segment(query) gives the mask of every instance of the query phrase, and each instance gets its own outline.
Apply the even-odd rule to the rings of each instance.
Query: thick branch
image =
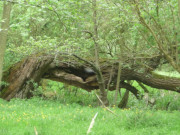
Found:
[[[42,77],[43,78],[65,83],[90,91],[95,89],[99,89],[99,85],[96,74],[93,72],[88,72],[86,69],[88,65],[82,65],[82,61],[73,61],[73,63],[69,64],[63,61],[67,56],[62,56],[57,58],[62,61],[60,62],[58,63],[54,61],[52,56],[46,56],[38,57],[34,56],[23,60],[20,62],[12,66],[9,70],[9,74],[4,74],[3,80],[10,84],[0,88],[0,93],[1,91],[0,97],[9,100],[14,97],[24,98],[32,96],[31,90],[32,92],[34,89],[33,83],[39,83]],[[125,80],[135,80],[142,83],[154,88],[169,90],[179,92],[180,94],[180,79],[167,77],[158,77],[145,72],[140,74],[135,67],[130,68],[132,69],[126,68],[122,68],[121,77],[121,82],[120,87],[125,88],[134,94],[138,99],[139,97],[138,91],[136,88],[125,82]],[[112,64],[108,64],[103,66],[102,71],[102,76],[103,74],[106,89],[108,84],[110,73],[112,77],[110,85],[109,86],[109,90],[115,90],[117,79],[118,64],[116,62],[114,65],[113,71],[112,73]],[[138,66],[138,70],[142,70],[139,68]]]

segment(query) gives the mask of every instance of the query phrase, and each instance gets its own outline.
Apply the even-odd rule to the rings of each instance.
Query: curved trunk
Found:
[[[99,86],[95,72],[90,72],[85,69],[89,66],[81,63],[83,62],[77,60],[72,63],[63,62],[66,58],[62,56],[57,59],[62,62],[57,63],[54,61],[52,56],[46,56],[44,55],[40,57],[33,56],[23,60],[16,64],[11,67],[8,72],[4,73],[3,81],[7,82],[10,85],[6,86],[5,85],[0,88],[1,93],[0,97],[4,99],[9,100],[14,97],[23,98],[27,98],[32,96],[31,90],[32,92],[35,87],[34,83],[39,83],[42,77],[44,78],[56,81],[61,82],[81,88],[85,90],[90,91],[95,89],[99,89]],[[168,90],[175,91],[180,93],[180,79],[174,78],[159,78],[147,72],[143,73],[139,73],[137,70],[133,69],[123,68],[121,74],[121,85],[120,83],[121,88],[125,88],[134,94],[138,99],[139,97],[138,90],[130,84],[126,83],[125,80],[135,80],[142,83],[155,88]],[[108,83],[110,74],[112,74],[112,78],[109,90],[115,90],[116,85],[118,64],[116,62],[113,73],[112,71],[111,64],[106,64],[106,66],[101,67],[102,74],[107,88]]]

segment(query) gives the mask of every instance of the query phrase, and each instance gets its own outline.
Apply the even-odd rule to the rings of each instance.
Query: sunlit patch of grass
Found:
[[[168,135],[175,134],[180,134],[180,112],[177,110],[180,110],[180,96],[174,92],[162,91],[146,86],[149,91],[150,98],[156,98],[156,103],[153,107],[151,106],[147,106],[144,100],[137,100],[131,93],[128,102],[127,108],[123,109],[119,109],[116,105],[111,104],[110,108],[114,113],[118,115],[118,118],[105,109],[100,107],[97,99],[93,91],[90,93],[80,89],[76,90],[60,89],[63,85],[56,82],[50,81],[47,87],[47,91],[56,91],[56,94],[53,98],[35,97],[29,100],[23,99],[13,99],[9,102],[0,99],[0,135],[18,135],[22,134],[29,135],[35,135],[35,127],[39,135],[40,134],[45,135],[60,135],[58,134],[67,135],[84,135],[87,131],[90,123],[94,115],[98,112],[98,115],[91,133],[91,135],[117,135],[121,134],[126,135],[132,135],[136,134],[140,135],[149,134],[155,135],[164,134]],[[108,100],[113,104],[115,91],[113,92],[108,92]],[[134,80],[133,86],[134,86],[143,93],[143,89]],[[118,103],[122,98],[118,95]],[[125,91],[126,90],[122,89],[122,96]],[[169,105],[167,110],[167,104]]]
[[[176,134],[180,134],[180,113],[177,111],[171,112],[146,110],[135,108],[120,109],[115,106],[109,108],[119,116],[117,117],[106,110],[100,107],[94,107],[90,104],[86,106],[83,106],[76,103],[72,103],[63,104],[56,100],[44,100],[40,98],[33,98],[29,100],[25,100],[15,99],[9,102],[6,102],[0,99],[0,131],[1,135],[14,135],[27,134],[31,135],[35,135],[34,126],[39,134],[48,135],[60,135],[58,134],[67,135],[82,135],[86,134],[88,128],[93,116],[94,116],[97,111],[98,115],[91,133],[89,134],[96,135],[116,135],[123,134],[127,135],[136,134],[152,134],[150,133],[156,134],[165,133],[170,135],[175,133]]]
[[[161,71],[157,71],[155,72],[161,75],[163,75],[169,77],[173,77],[180,78],[180,73],[179,73],[176,71],[169,72]]]

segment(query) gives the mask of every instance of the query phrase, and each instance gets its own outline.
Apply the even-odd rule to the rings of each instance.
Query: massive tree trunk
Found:
[[[48,68],[49,64],[51,63],[53,59],[48,57],[30,57],[24,60],[23,60],[12,67],[11,68],[9,71],[6,71],[5,75],[2,80],[8,83],[8,86],[2,86],[1,89],[1,97],[4,99],[9,100],[15,97],[22,98],[28,98],[32,96],[31,90],[32,91],[33,91],[35,86],[34,83],[39,83],[43,75]]]
[[[34,89],[34,83],[39,83],[42,77],[44,78],[56,81],[61,82],[81,88],[88,91],[99,89],[99,85],[97,79],[97,77],[94,72],[88,72],[85,69],[89,66],[82,63],[82,61],[72,59],[72,62],[67,62],[65,56],[59,56],[54,62],[53,56],[45,55],[40,56],[42,57],[36,56],[31,56],[12,66],[9,70],[4,73],[3,80],[9,84],[6,86],[2,86],[0,89],[1,93],[0,97],[4,99],[9,100],[15,97],[22,98],[28,98],[33,96],[31,91],[35,90]],[[169,78],[157,77],[153,75],[148,72],[138,72],[142,70],[136,67],[130,69],[128,68],[122,67],[120,87],[128,90],[134,94],[138,99],[139,97],[138,90],[130,84],[125,82],[128,80],[135,80],[142,83],[150,86],[155,88],[168,90],[175,91],[180,93],[180,79],[174,78]],[[110,74],[112,74],[111,67],[112,63],[107,63],[101,67],[101,69],[105,83],[108,84]],[[114,63],[114,69],[112,77],[112,80],[110,85],[109,90],[115,90],[117,79],[118,63]]]

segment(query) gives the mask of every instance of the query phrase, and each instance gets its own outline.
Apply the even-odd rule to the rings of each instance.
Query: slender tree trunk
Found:
[[[3,9],[2,20],[0,21],[2,21],[1,25],[0,34],[0,82],[1,84],[2,75],[3,67],[3,63],[4,57],[6,46],[8,31],[10,19],[11,5],[11,3],[9,2],[4,2]]]
[[[178,42],[177,36],[180,32],[178,31],[177,30],[176,41],[176,46],[177,44],[176,51],[176,61],[179,66],[180,59],[178,55],[179,55],[179,51],[178,53],[179,50],[178,47],[179,49],[178,45],[179,41]],[[178,15],[179,25],[180,27],[180,0],[178,0]],[[176,29],[178,27],[177,25]]]
[[[156,0],[156,12],[158,18],[159,16],[159,0]]]
[[[116,104],[117,100],[118,92],[118,90],[121,96],[120,86],[121,76],[122,65],[123,61],[123,46],[125,46],[125,42],[123,32],[124,34],[125,29],[123,24],[122,27],[123,28],[121,28],[119,33],[121,33],[121,34],[118,41],[119,46],[120,50],[119,60],[118,71],[117,79],[116,86],[116,90],[114,100],[114,104]]]
[[[121,59],[119,60],[118,73],[117,77],[116,90],[114,99],[114,103],[115,105],[117,101],[118,91],[120,92],[119,89],[120,83],[121,69],[122,69],[121,64]]]
[[[99,46],[97,42],[98,38],[98,31],[97,16],[97,4],[96,0],[94,0],[92,1],[93,11],[93,17],[94,29],[94,33],[93,38],[95,46],[95,64],[97,69],[98,69],[97,78],[99,86],[100,92],[100,97],[102,101],[105,104],[103,105],[108,105],[109,103],[107,97],[107,92],[105,90],[104,77],[103,79],[102,73],[100,68],[99,59]]]
[[[178,6],[179,10],[178,8],[179,14],[179,22],[180,20],[180,0],[178,0]]]
[[[129,91],[127,89],[123,97],[118,106],[120,108],[126,108],[128,101],[129,95]]]

